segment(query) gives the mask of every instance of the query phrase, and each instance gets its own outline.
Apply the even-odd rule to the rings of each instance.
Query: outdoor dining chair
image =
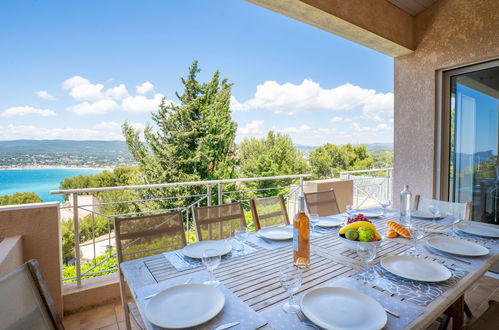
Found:
[[[259,198],[255,199],[250,199],[250,203],[254,224],[257,231],[265,227],[275,226],[280,225],[289,225],[290,223],[285,202],[283,195],[279,195],[274,197]]]
[[[199,241],[206,240],[218,240],[232,237],[236,228],[246,227],[246,222],[243,207],[241,202],[234,203],[214,206],[200,207],[193,207],[193,211],[196,228],[197,237]]]
[[[28,261],[9,274],[0,279],[0,328],[5,329],[64,329],[63,323],[48,289],[47,285],[41,272],[39,263],[33,259]]]
[[[435,205],[439,208],[439,212],[444,215],[448,212],[450,212],[455,216],[459,217],[459,219],[467,220],[471,220],[472,216],[471,213],[472,205],[471,201],[466,202],[462,203],[443,201],[422,197],[419,195],[415,195],[415,203],[414,210],[428,210],[431,205]]]
[[[182,218],[182,212],[178,211],[165,213],[153,214],[131,217],[114,217],[115,228],[116,248],[119,265],[123,262],[182,248],[187,244]],[[144,328],[144,324],[135,303],[128,303],[126,287],[123,274],[119,267],[121,298],[125,316],[125,320],[127,329],[131,329],[130,318],[130,313],[139,327]]]
[[[318,192],[308,193],[304,193],[305,200],[308,211],[311,214],[315,214],[319,216],[327,216],[336,214],[340,213],[338,204],[334,190],[330,188],[330,190]]]

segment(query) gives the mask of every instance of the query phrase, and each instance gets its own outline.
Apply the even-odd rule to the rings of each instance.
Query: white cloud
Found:
[[[353,118],[347,118],[336,116],[332,118],[331,117],[331,122],[352,122],[353,120]]]
[[[119,105],[113,100],[108,99],[104,99],[93,103],[85,102],[72,106],[68,107],[67,110],[72,112],[80,116],[85,115],[102,115],[110,112],[114,110],[119,109]]]
[[[4,117],[21,116],[34,114],[32,115],[39,115],[44,117],[57,115],[54,111],[47,109],[40,109],[29,106],[20,106],[18,107],[12,107],[5,110],[1,113],[1,116]]]
[[[305,79],[300,85],[289,83],[280,84],[274,81],[267,81],[262,84],[257,86],[254,97],[242,103],[238,101],[235,97],[231,97],[231,109],[235,111],[248,111],[254,109],[262,109],[277,113],[283,113],[291,115],[300,112],[327,110],[331,111],[350,110],[361,107],[364,118],[380,121],[380,116],[393,117],[393,93],[378,93],[372,89],[366,89],[348,83],[331,89],[324,89],[317,83],[309,79]],[[352,121],[345,118],[337,117],[333,117],[332,122],[345,122]]]
[[[154,90],[154,86],[151,82],[147,81],[139,85],[136,86],[136,90],[137,94],[143,95]]]
[[[159,105],[164,96],[158,93],[159,94],[155,94],[153,98],[148,98],[144,96],[140,95],[132,97],[132,96],[127,97],[123,100],[121,105],[123,110],[128,112],[137,114],[142,113],[147,113],[158,110]]]
[[[39,97],[43,99],[50,100],[56,100],[56,98],[52,95],[46,91],[36,91],[35,94]]]
[[[302,133],[307,132],[311,130],[311,127],[305,124],[304,124],[297,127],[275,128],[278,132],[279,132],[287,134],[296,133]]]
[[[253,136],[262,134],[262,129],[261,129],[264,123],[264,121],[258,120],[252,120],[244,126],[242,127],[238,127],[237,135],[251,135]]]
[[[76,86],[81,85],[89,84],[90,82],[89,80],[80,76],[73,76],[73,77],[66,79],[61,85],[64,90],[69,90]]]
[[[75,86],[71,89],[69,94],[77,101],[94,101],[101,100],[105,98],[103,91],[104,86],[101,84],[93,84],[89,83],[87,84],[83,84]]]
[[[46,128],[29,125],[14,125],[0,125],[0,140],[29,139],[60,139],[83,140],[122,140],[124,139],[121,132],[121,128],[117,127],[111,125],[112,130],[91,128],[87,129],[75,128]],[[99,126],[100,124],[95,125]]]
[[[129,96],[128,90],[124,84],[121,84],[117,86],[112,88],[107,89],[105,93],[106,96],[111,97],[117,100],[121,100]]]

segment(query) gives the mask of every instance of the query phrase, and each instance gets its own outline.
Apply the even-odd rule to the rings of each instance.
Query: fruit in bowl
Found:
[[[348,217],[347,220],[347,225],[356,222],[363,221],[372,222],[369,219],[362,214],[358,214],[357,216],[353,217]]]
[[[381,236],[377,231],[375,225],[368,221],[362,221],[358,220],[348,224],[339,230],[340,241],[342,242],[344,246],[352,250],[356,250],[358,243],[371,243],[379,245],[381,241]]]

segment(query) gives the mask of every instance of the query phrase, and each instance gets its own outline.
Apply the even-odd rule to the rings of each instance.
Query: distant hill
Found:
[[[0,168],[51,166],[69,166],[73,167],[77,166],[88,167],[112,167],[130,165],[134,163],[130,156],[125,141],[87,141],[65,140],[12,140],[10,141],[0,141]]]
[[[370,144],[365,144],[368,152],[373,154],[380,153],[388,151],[393,152],[393,143],[374,143]],[[305,145],[295,144],[295,147],[301,151],[306,155],[308,156],[308,155],[311,151],[317,147],[318,146],[309,146]]]
[[[61,152],[68,153],[75,153],[90,152],[95,154],[112,152],[125,153],[129,154],[125,141],[105,141],[91,140],[87,141],[67,140],[11,140],[9,141],[0,141],[0,154],[29,154],[52,153],[57,153]]]

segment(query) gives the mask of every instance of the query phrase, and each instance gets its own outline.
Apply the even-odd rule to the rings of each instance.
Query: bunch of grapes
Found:
[[[347,224],[348,224],[359,221],[363,221],[372,222],[369,219],[362,214],[359,214],[355,217],[348,217],[347,220]]]

